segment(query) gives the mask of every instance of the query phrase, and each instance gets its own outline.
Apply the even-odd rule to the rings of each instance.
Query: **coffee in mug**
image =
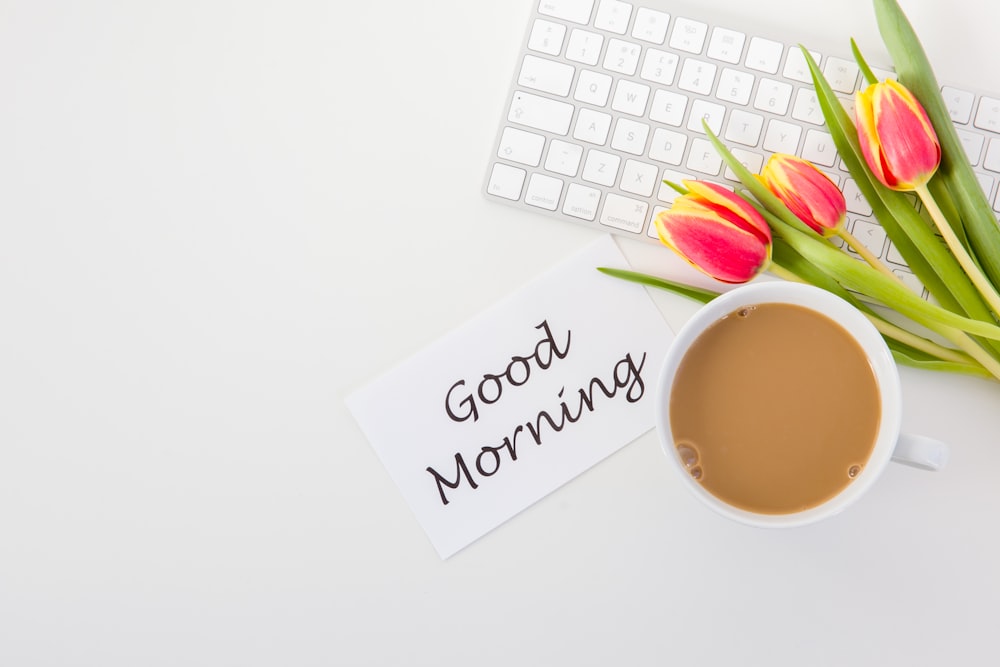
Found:
[[[869,490],[891,459],[933,471],[945,465],[949,448],[939,440],[900,433],[902,412],[899,374],[892,355],[881,335],[861,311],[836,295],[813,286],[784,281],[760,281],[733,289],[707,303],[679,330],[666,355],[657,383],[656,425],[664,451],[681,478],[700,500],[724,516],[758,527],[799,526],[831,516],[845,509]]]
[[[762,514],[785,514],[815,507],[837,495],[862,472],[873,449],[880,420],[878,385],[864,350],[844,328],[825,315],[801,306],[781,303],[766,303],[741,307],[728,313],[701,333],[688,350],[675,375],[668,412],[675,445],[688,473],[714,496],[735,507]]]

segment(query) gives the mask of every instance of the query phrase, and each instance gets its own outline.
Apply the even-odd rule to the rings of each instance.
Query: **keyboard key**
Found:
[[[722,164],[722,160],[712,144],[707,139],[695,138],[691,142],[691,149],[686,166],[687,168],[700,173],[712,176],[717,176],[721,170]]]
[[[757,94],[754,100],[754,108],[762,111],[766,111],[780,115],[786,115],[793,90],[791,84],[771,79],[763,78],[760,83]]]
[[[818,165],[828,167],[834,167],[838,156],[831,135],[824,131],[811,129],[806,132],[805,139],[802,150],[802,157]]]
[[[707,33],[708,26],[703,23],[689,19],[678,17],[675,21],[669,44],[672,48],[683,51],[695,54],[699,54],[703,48]]]
[[[756,146],[760,140],[760,136],[763,128],[764,117],[759,115],[744,111],[740,109],[734,109],[731,113],[729,122],[726,130],[725,139],[749,146]]]
[[[592,149],[588,152],[581,177],[586,181],[610,187],[614,185],[621,162],[621,158],[616,155]]]
[[[649,98],[650,90],[648,86],[623,79],[618,82],[612,103],[612,109],[624,113],[636,116],[641,116],[645,114],[646,106]]]
[[[885,259],[890,262],[897,264],[901,266],[906,266],[906,263],[902,256],[894,244],[890,241],[888,244]]]
[[[872,208],[860,191],[853,179],[847,179],[842,189],[845,199],[847,210],[852,213],[867,216],[872,216]]]
[[[1000,172],[1000,139],[995,138],[990,140],[988,146],[983,162],[983,167],[991,171]]]
[[[585,24],[589,23],[593,5],[593,0],[541,0],[538,11],[541,14],[580,24]]]
[[[766,150],[778,153],[797,154],[798,145],[802,130],[801,126],[783,121],[774,119],[769,122],[765,135],[762,147]]]
[[[800,48],[790,48],[782,74],[784,78],[806,83],[812,83],[811,73],[804,55]],[[810,54],[816,63],[821,63],[821,57],[819,53],[810,51]]]
[[[576,177],[583,154],[583,148],[579,145],[552,139],[544,166],[546,170],[571,177]]]
[[[620,118],[616,124],[611,143],[611,147],[617,150],[635,155],[644,155],[647,140],[649,136],[650,129],[648,125],[625,118]]]
[[[687,127],[690,131],[704,134],[703,120],[709,127],[713,134],[717,135],[721,134],[725,111],[725,107],[721,104],[717,104],[700,99],[695,99],[692,104],[690,116]]]
[[[518,80],[519,85],[564,97],[569,93],[575,71],[573,67],[569,65],[530,55],[525,55]]]
[[[745,64],[749,68],[771,74],[777,74],[784,47],[781,43],[754,36],[750,41]]]
[[[565,57],[569,60],[593,66],[598,64],[605,37],[599,34],[579,29],[572,29],[570,36]]]
[[[817,125],[823,125],[825,121],[817,96],[814,90],[807,88],[802,88],[797,91],[795,101],[792,110],[792,117],[801,121]]]
[[[657,182],[658,168],[654,165],[630,159],[625,162],[620,185],[620,190],[646,197],[651,197]]]
[[[684,151],[689,135],[662,128],[658,128],[654,131],[649,152],[649,157],[654,160],[674,165],[681,165],[683,158]]]
[[[893,268],[892,273],[898,277],[909,289],[922,298],[926,298],[927,292],[920,280],[910,271],[905,269]]]
[[[971,118],[972,111],[975,101],[975,95],[970,92],[947,86],[943,86],[941,91],[943,99],[945,103],[950,116],[954,123],[968,124]]]
[[[733,148],[730,153],[748,170],[752,173],[759,174],[763,168],[764,158],[761,154],[744,150],[739,148]],[[724,177],[732,181],[738,182],[740,180],[728,165],[724,171]]]
[[[688,100],[686,96],[668,90],[658,89],[654,94],[653,101],[649,111],[649,118],[653,121],[679,127],[682,123]]]
[[[589,70],[581,70],[574,95],[575,100],[596,106],[602,107],[606,105],[610,95],[611,85],[613,80],[611,76]]]
[[[541,19],[535,19],[528,41],[528,49],[549,55],[556,56],[561,52],[566,30],[564,25]]]
[[[755,79],[754,75],[730,68],[723,68],[719,78],[719,84],[716,94],[716,98],[743,106],[749,103]]]
[[[890,70],[881,69],[877,67],[871,67],[872,71],[878,81],[894,80],[898,80],[898,75],[894,72]],[[867,88],[867,81],[863,81],[862,86]]]
[[[636,10],[635,22],[631,37],[655,44],[662,45],[666,37],[669,21],[669,14],[648,8],[642,7]]]
[[[575,108],[570,104],[549,99],[518,91],[514,95],[508,116],[510,122],[561,135],[567,135]]]
[[[995,182],[995,179],[987,174],[977,173],[977,180],[987,199],[987,200],[991,200],[992,193]]]
[[[609,42],[603,65],[605,69],[630,76],[634,75],[637,69],[639,58],[641,54],[641,47],[635,44],[621,40],[615,39],[611,39]]]
[[[626,34],[632,10],[632,5],[616,0],[600,0],[594,22],[594,26],[599,29],[622,35]]]
[[[979,164],[985,139],[982,134],[972,132],[958,128],[956,128],[956,132],[962,144],[971,165],[976,166]]]
[[[537,207],[552,211],[557,209],[564,182],[561,179],[536,173],[530,176],[528,187],[525,194],[525,203]]]
[[[863,220],[855,220],[853,227],[853,235],[875,256],[881,258],[886,244],[887,237],[886,233],[882,227],[874,223]],[[852,248],[850,252],[854,252]]]
[[[545,141],[544,136],[510,127],[506,127],[503,131],[498,150],[498,157],[530,166],[538,166]]]
[[[618,229],[635,233],[641,233],[645,224],[646,215],[650,206],[645,202],[611,193],[607,195],[600,220],[602,224]]]
[[[741,58],[746,35],[743,33],[723,28],[715,27],[712,33],[707,52],[708,57],[731,64],[738,64]]]
[[[647,49],[640,75],[643,79],[666,86],[672,86],[679,59],[675,54],[653,49]]]
[[[682,185],[684,180],[691,180],[695,178],[692,174],[669,170],[664,170],[657,193],[658,200],[667,204],[671,204],[682,195],[672,187],[666,183],[669,182]]]
[[[823,72],[831,86],[835,91],[843,93],[853,93],[856,89],[860,70],[857,64],[853,61],[843,59],[834,57],[830,57],[823,68]]]
[[[1000,132],[1000,100],[993,98],[983,97],[980,102],[978,110],[974,121],[974,125],[979,128],[993,132]]]
[[[525,170],[499,163],[493,166],[487,189],[490,194],[503,198],[513,200],[519,200],[526,174]]]
[[[593,221],[596,217],[601,194],[597,189],[571,182],[567,189],[567,193],[562,212],[567,215],[586,220]]]
[[[683,63],[677,85],[683,90],[699,94],[706,95],[711,92],[717,69],[717,65],[691,58],[687,58]]]
[[[606,142],[611,125],[612,119],[611,115],[586,108],[580,110],[573,137],[579,140],[598,145],[602,145]]]

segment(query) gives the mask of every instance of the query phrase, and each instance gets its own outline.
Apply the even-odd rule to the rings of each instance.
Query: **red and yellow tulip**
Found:
[[[896,81],[890,79],[872,84],[866,90],[857,92],[855,105],[858,135],[862,154],[873,174],[888,188],[901,191],[913,191],[927,183],[938,167],[941,157],[941,147],[925,110],[910,91]]]
[[[719,185],[702,181],[683,181],[688,192],[676,199],[671,209],[660,213],[655,222],[661,241],[702,272],[717,280],[728,283],[742,283],[750,280],[767,268],[770,262],[772,245],[771,230],[762,215],[742,197]]]
[[[784,154],[774,154],[768,160],[761,174],[761,180],[768,189],[791,210],[793,214],[815,231],[827,238],[837,234],[846,221],[846,203],[843,193],[833,181],[810,162],[795,156]]]

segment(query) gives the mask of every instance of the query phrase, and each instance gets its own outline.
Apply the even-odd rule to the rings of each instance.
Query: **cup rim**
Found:
[[[665,356],[656,385],[655,419],[658,436],[665,455],[683,482],[701,501],[720,514],[745,524],[761,527],[791,527],[809,524],[837,514],[855,502],[870,489],[890,461],[901,427],[901,394],[898,370],[890,350],[879,332],[863,313],[841,297],[813,285],[776,280],[756,282],[739,286],[717,297],[699,309],[678,331]],[[837,322],[861,345],[875,374],[882,410],[876,441],[871,455],[859,476],[833,497],[821,504],[805,510],[784,514],[761,514],[733,506],[714,496],[688,474],[678,454],[670,431],[669,410],[673,381],[678,365],[691,344],[707,327],[738,308],[762,303],[786,303],[806,307]]]

